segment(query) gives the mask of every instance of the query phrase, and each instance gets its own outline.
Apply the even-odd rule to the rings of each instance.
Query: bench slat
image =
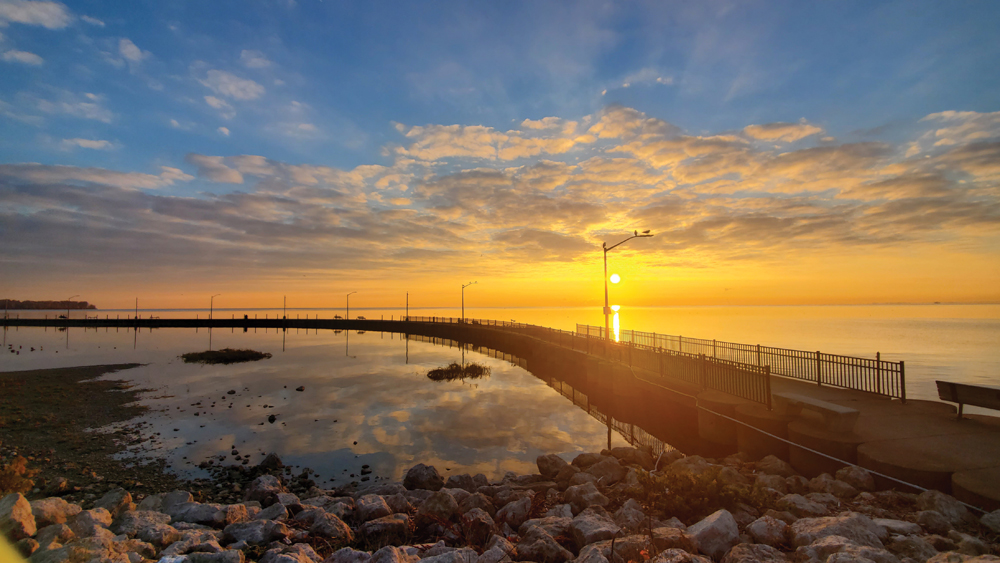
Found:
[[[936,381],[940,400],[1000,410],[1000,389],[995,388],[942,381]]]

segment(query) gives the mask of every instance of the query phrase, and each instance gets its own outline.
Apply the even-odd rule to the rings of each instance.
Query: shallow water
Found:
[[[209,457],[226,455],[231,464],[233,446],[254,465],[267,453],[276,452],[287,464],[314,469],[320,486],[338,486],[360,478],[363,464],[372,468],[371,478],[399,480],[406,469],[417,463],[433,464],[444,474],[481,473],[497,479],[507,471],[534,473],[536,456],[553,452],[570,459],[582,451],[597,451],[608,446],[608,429],[532,374],[511,362],[466,350],[464,359],[490,366],[491,376],[473,381],[434,382],[427,378],[428,370],[464,360],[461,349],[398,338],[395,334],[318,331],[212,331],[212,348],[250,348],[274,354],[269,360],[224,366],[187,364],[178,358],[181,353],[208,349],[209,337],[207,330],[167,329],[140,332],[72,329],[66,331],[21,328],[7,333],[7,342],[22,353],[6,353],[0,361],[0,371],[109,363],[140,362],[148,365],[108,375],[112,379],[127,379],[149,390],[140,401],[151,408],[142,434],[156,438],[149,450],[134,450],[128,463],[152,455],[165,457],[174,471],[187,478],[206,474],[195,466]],[[612,446],[628,445],[619,434],[612,432]]]

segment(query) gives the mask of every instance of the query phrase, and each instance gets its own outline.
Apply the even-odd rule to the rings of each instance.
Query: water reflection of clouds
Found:
[[[154,409],[143,418],[151,423],[146,433],[160,432],[160,448],[152,453],[166,457],[176,471],[197,476],[197,463],[213,455],[225,455],[232,463],[231,446],[258,463],[265,452],[277,452],[286,462],[315,469],[324,480],[336,476],[335,484],[344,484],[367,463],[375,476],[399,479],[406,468],[418,462],[434,464],[445,474],[481,472],[497,478],[506,471],[535,472],[534,458],[543,453],[574,454],[606,447],[607,429],[526,371],[504,361],[467,351],[466,358],[490,366],[493,375],[475,382],[431,382],[425,375],[430,369],[461,360],[461,351],[421,342],[408,342],[410,364],[405,363],[407,343],[375,333],[349,335],[351,357],[344,355],[344,334],[288,335],[285,354],[281,352],[280,334],[217,333],[216,346],[249,347],[274,353],[272,360],[226,366],[189,365],[175,359],[181,353],[205,348],[204,331],[162,330],[141,337],[147,341],[157,338],[156,349],[123,353],[95,349],[113,338],[92,333],[76,348],[75,357],[97,363],[127,362],[119,357],[139,357],[150,364],[113,375],[152,389],[142,401]],[[269,414],[278,416],[273,424],[266,422]],[[294,390],[303,384],[305,392]]]

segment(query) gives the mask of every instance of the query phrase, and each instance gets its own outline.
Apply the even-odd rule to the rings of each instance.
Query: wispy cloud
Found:
[[[97,150],[110,150],[114,148],[114,144],[106,140],[75,138],[71,139],[64,139],[61,143],[64,148],[83,148]]]
[[[0,25],[10,22],[31,25],[37,25],[52,29],[61,29],[67,27],[73,19],[67,7],[57,2],[25,0],[0,0]]]
[[[15,50],[10,50],[3,53],[3,60],[7,62],[16,62],[36,66],[42,65],[44,63],[44,59],[38,55],[30,52]]]
[[[218,94],[238,100],[251,100],[256,99],[265,93],[265,88],[253,80],[241,78],[229,72],[217,70],[209,70],[201,83]]]

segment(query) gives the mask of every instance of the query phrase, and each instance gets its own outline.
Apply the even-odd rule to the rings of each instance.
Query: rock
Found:
[[[77,514],[83,510],[79,505],[69,503],[61,498],[55,497],[51,497],[30,502],[31,511],[35,519],[36,527],[40,529],[53,524],[64,524],[68,518]]]
[[[571,504],[559,504],[561,505],[556,505],[549,509],[543,516],[546,517],[559,517],[572,519],[573,515]]]
[[[522,537],[517,546],[516,559],[520,561],[532,561],[540,563],[563,563],[574,558],[573,554],[557,543],[543,528],[536,526],[529,529],[526,535]]]
[[[189,492],[185,491],[176,490],[161,496],[160,505],[158,508],[146,508],[149,509],[157,509],[166,513],[175,505],[194,501],[193,495]]]
[[[536,463],[540,474],[548,479],[555,479],[562,469],[570,465],[564,459],[554,454],[548,454],[546,455],[538,456],[536,459]]]
[[[932,547],[939,552],[950,551],[957,549],[957,545],[949,538],[934,534],[931,534],[923,537]]]
[[[286,546],[274,547],[270,549],[260,558],[259,563],[319,563],[324,560],[309,544],[298,543]]]
[[[275,471],[283,468],[284,464],[278,455],[274,453],[268,453],[257,467],[263,471]]]
[[[420,505],[418,512],[418,519],[423,520],[441,520],[448,521],[457,513],[458,505],[453,496],[444,491],[440,491],[434,493]]]
[[[722,563],[783,563],[788,560],[783,553],[768,545],[758,544],[740,544],[732,548],[722,559]]]
[[[907,557],[919,563],[923,563],[928,559],[936,555],[937,551],[932,545],[922,538],[915,536],[896,537],[887,547],[889,551],[899,557]]]
[[[54,544],[59,545],[65,544],[76,538],[75,534],[69,527],[64,524],[53,524],[41,529],[36,534],[35,539],[39,544],[39,549],[44,550],[51,549],[50,545]]]
[[[713,563],[710,558],[699,555],[695,555],[679,549],[669,549],[660,553],[650,560],[649,563]]]
[[[756,543],[768,545],[773,547],[785,544],[788,540],[789,527],[787,523],[766,515],[755,520],[746,527],[746,531]]]
[[[972,516],[963,504],[953,497],[935,490],[928,490],[920,494],[917,499],[917,505],[922,510],[933,510],[939,513],[947,519],[952,526],[958,526],[964,523],[969,523],[973,520]]]
[[[778,520],[780,520],[790,525],[796,521],[798,517],[791,513],[786,511],[780,511],[769,509],[765,512],[765,516],[770,516]]]
[[[353,534],[349,526],[336,516],[332,514],[324,513],[315,518],[310,528],[310,532],[313,536],[317,536],[347,543],[353,542]]]
[[[592,543],[616,537],[621,530],[601,506],[591,506],[579,513],[572,521],[569,527],[569,534],[573,539],[578,550]]]
[[[82,511],[67,520],[67,524],[79,538],[93,536],[101,529],[106,529],[111,525],[112,521],[110,513],[104,508],[97,508],[92,510]]]
[[[614,521],[620,528],[627,529],[634,529],[638,527],[645,521],[646,517],[641,509],[641,505],[634,499],[628,499],[614,515]]]
[[[179,541],[182,537],[181,533],[174,527],[164,523],[159,523],[143,527],[137,531],[136,538],[161,548],[165,547],[175,542]]]
[[[395,494],[383,496],[383,499],[393,513],[407,513],[411,512],[413,508],[407,498],[402,494]]]
[[[732,467],[724,466],[719,471],[717,480],[724,485],[747,485],[750,483],[749,479]]]
[[[366,522],[359,528],[359,534],[364,537],[369,538],[379,538],[400,540],[406,537],[410,530],[410,517],[406,514],[393,514]]]
[[[434,555],[424,557],[421,561],[424,563],[475,563],[478,558],[478,554],[473,549],[467,548],[461,548],[457,549],[451,548],[445,548],[447,551]],[[430,553],[434,551],[433,549],[426,553]]]
[[[958,552],[966,555],[975,556],[989,553],[989,546],[979,539],[970,535],[955,531],[949,532],[949,537],[957,544],[956,548]]]
[[[159,524],[169,524],[171,518],[169,515],[158,512],[148,511],[136,511],[125,512],[113,525],[112,530],[118,534],[123,534],[133,537],[143,528]]]
[[[585,483],[585,484],[568,487],[564,493],[564,497],[568,503],[572,506],[574,514],[576,514],[591,506],[607,506],[610,502],[608,498],[601,494],[593,483]]]
[[[461,523],[466,539],[473,545],[483,545],[496,531],[496,525],[494,521],[487,512],[479,508],[473,508],[462,516]]]
[[[365,495],[356,500],[356,514],[361,522],[365,522],[387,516],[393,513],[383,498],[378,495],[371,494]]]
[[[345,547],[331,554],[323,563],[369,563],[372,557],[371,553],[364,551],[359,551],[349,547]]]
[[[676,527],[658,527],[653,529],[652,533],[654,546],[658,550],[681,549],[693,553],[698,551],[696,540],[684,530]]]
[[[596,453],[582,453],[575,457],[571,462],[574,466],[585,469],[595,464],[604,459],[604,456]]]
[[[94,507],[105,508],[111,515],[113,519],[125,512],[131,511],[136,509],[136,505],[132,502],[132,497],[130,493],[122,488],[118,487],[109,491],[94,503]]]
[[[248,544],[257,545],[265,544],[277,540],[283,540],[291,535],[291,531],[281,522],[262,520],[230,524],[223,531],[223,539],[228,543],[243,541]]]
[[[527,520],[519,527],[517,532],[519,536],[524,536],[528,531],[532,527],[538,526],[545,530],[550,536],[555,537],[562,535],[568,535],[569,528],[572,522],[572,517],[564,517],[552,516]]]
[[[106,537],[89,537],[76,539],[64,546],[46,552],[37,552],[31,557],[32,563],[53,563],[62,562],[69,563],[97,561],[102,563],[106,561],[117,563],[124,563],[128,560],[126,556],[115,548],[113,537]]]
[[[474,508],[478,508],[485,511],[493,518],[496,514],[496,508],[486,495],[477,492],[464,499],[459,505],[458,511],[463,514]]]
[[[244,553],[239,550],[229,550],[216,553],[189,553],[186,557],[186,563],[245,563],[245,558]],[[266,563],[314,563],[310,560],[289,559],[271,559]],[[261,558],[261,563],[265,563],[265,559]]]
[[[453,475],[449,477],[444,486],[447,489],[460,489],[471,493],[475,493],[478,487],[470,474],[461,474],[459,475]]]
[[[922,528],[933,534],[947,535],[953,527],[952,523],[940,513],[934,510],[925,510],[917,513],[917,522]]]
[[[589,483],[597,484],[600,479],[592,474],[582,471],[574,474],[569,480],[568,485],[573,486]]]
[[[267,507],[276,502],[278,493],[286,492],[282,484],[275,476],[269,475],[262,475],[253,480],[247,487],[243,496],[243,501],[256,501],[261,503],[262,507]]]
[[[31,505],[24,496],[19,493],[12,493],[0,499],[0,533],[15,541],[35,535],[37,528]]]
[[[159,511],[162,505],[164,494],[153,494],[145,497],[137,504],[137,510],[144,511]]]
[[[985,514],[980,519],[980,523],[994,532],[1000,533],[1000,510],[995,510],[995,511]]]
[[[458,504],[459,504],[472,495],[464,489],[460,488],[443,488],[441,491],[446,493],[452,496]]]
[[[513,560],[508,558],[508,554],[501,547],[493,547],[484,551],[477,559],[475,563],[500,563],[505,560]]]
[[[579,468],[573,465],[567,465],[561,469],[554,479],[557,483],[566,483],[571,480],[574,475],[581,472]]]
[[[773,455],[769,455],[755,463],[755,468],[760,472],[771,475],[777,475],[783,477],[790,477],[799,475],[790,464]]]
[[[739,532],[737,524],[729,511],[723,509],[714,513],[688,528],[687,533],[694,538],[699,550],[714,559],[718,560],[735,545],[739,542]]]
[[[857,466],[848,466],[840,469],[836,473],[836,479],[844,482],[850,485],[860,491],[875,491],[875,486],[874,477],[867,469]]]
[[[783,497],[776,503],[776,507],[780,510],[787,511],[800,518],[823,516],[828,514],[829,510],[823,505],[810,500],[798,494],[788,494]]]
[[[227,505],[211,503],[201,503],[191,502],[174,505],[168,513],[171,517],[171,523],[185,522],[221,528],[233,523],[249,521],[249,515],[245,505],[241,504]]]
[[[668,450],[660,454],[655,461],[655,469],[660,470],[665,469],[674,462],[684,457],[682,453],[677,450]]]
[[[584,471],[598,478],[599,483],[606,486],[612,485],[623,479],[627,473],[627,469],[621,466],[617,460],[613,458],[606,458],[590,466]]]
[[[833,560],[831,556],[835,554],[841,554],[839,560],[845,562],[870,560],[875,563],[900,563],[894,555],[882,548],[868,545],[860,545],[853,542],[848,538],[836,534],[819,538],[809,545],[799,546],[795,553],[796,559],[801,561],[816,560],[829,562]]]
[[[14,549],[22,556],[26,558],[31,556],[39,547],[39,543],[35,540],[29,537],[25,537],[18,541],[14,544]]]
[[[508,504],[496,512],[496,523],[507,523],[511,528],[516,529],[527,520],[532,503],[532,498],[527,496]]]
[[[434,467],[422,464],[418,464],[410,468],[407,472],[404,478],[403,483],[406,489],[412,490],[417,489],[424,489],[434,491],[438,491],[444,486],[444,480]]]
[[[809,482],[809,490],[818,493],[827,493],[840,498],[852,498],[856,497],[859,491],[850,485],[842,481],[837,480],[828,474],[824,473]]]
[[[756,484],[760,486],[773,489],[783,494],[787,494],[788,491],[785,478],[777,475],[772,475],[761,473],[756,475]]]
[[[676,472],[687,472],[696,474],[710,469],[713,465],[700,456],[693,455],[681,458],[670,464],[669,469]]]
[[[419,557],[410,555],[405,551],[394,546],[385,546],[372,554],[371,558],[369,563],[412,563],[418,560]]]
[[[279,503],[275,503],[259,512],[252,517],[253,520],[265,520],[284,521],[290,516],[285,506]]]
[[[283,505],[291,515],[295,515],[304,508],[302,503],[298,496],[294,494],[286,492],[280,492],[275,495],[275,503],[279,503]]]
[[[805,495],[805,498],[809,500],[825,506],[829,509],[840,507],[841,502],[837,497],[829,493],[812,492]]]
[[[1000,561],[998,557],[989,555],[974,557],[953,552],[949,552],[947,553],[941,553],[928,560],[927,563],[979,563],[996,562]]]
[[[802,476],[796,475],[797,476],[786,477],[786,487],[789,493],[796,494],[801,494],[803,495],[810,492],[808,488],[809,480]]]
[[[872,522],[886,529],[890,534],[897,535],[918,535],[923,532],[919,524],[899,520],[878,518],[874,518]]]
[[[809,545],[819,539],[829,536],[841,536],[858,545],[881,549],[885,548],[879,537],[887,538],[887,532],[866,516],[858,513],[847,512],[837,516],[821,518],[804,518],[796,521],[791,527],[791,542],[796,547]]]

